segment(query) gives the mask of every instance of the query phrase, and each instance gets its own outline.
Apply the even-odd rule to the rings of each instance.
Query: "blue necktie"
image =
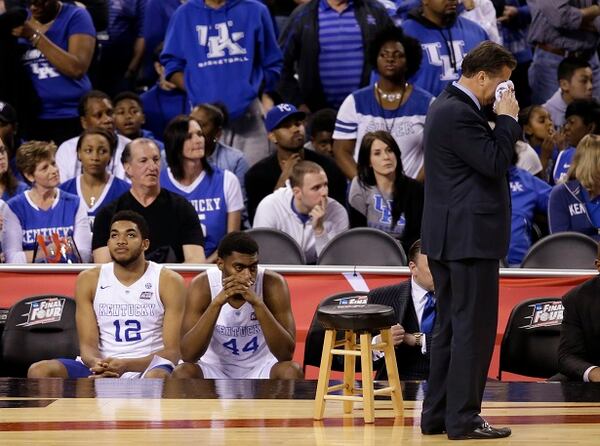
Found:
[[[430,334],[433,330],[435,321],[436,313],[435,308],[436,300],[434,295],[431,291],[426,294],[427,299],[422,316],[421,325],[421,331],[426,334]]]

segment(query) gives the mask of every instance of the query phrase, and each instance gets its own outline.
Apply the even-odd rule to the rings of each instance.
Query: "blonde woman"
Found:
[[[9,200],[4,210],[4,226],[2,236],[2,244],[7,263],[27,263],[33,261],[34,253],[39,236],[43,237],[45,243],[50,243],[54,233],[61,238],[72,237],[84,262],[89,261],[91,250],[91,235],[87,215],[87,209],[78,196],[62,191],[58,188],[60,182],[59,171],[55,161],[56,145],[49,142],[31,141],[22,145],[17,151],[16,160],[17,167],[31,186],[30,190],[18,194]]]
[[[568,181],[553,188],[550,196],[548,212],[549,226],[551,233],[570,231],[580,232],[600,241],[600,135],[588,134],[582,138],[578,145],[571,165],[568,172]]]

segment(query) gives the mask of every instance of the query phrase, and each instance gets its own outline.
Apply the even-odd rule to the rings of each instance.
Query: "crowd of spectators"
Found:
[[[591,0],[154,0],[0,0],[0,225],[3,262],[50,261],[37,253],[64,241],[76,246],[78,254],[61,260],[106,262],[106,233],[111,216],[120,209],[132,209],[147,217],[151,227],[149,257],[160,261],[215,262],[217,244],[226,233],[259,225],[284,230],[297,240],[313,264],[327,240],[349,227],[366,226],[384,230],[407,249],[419,238],[426,172],[423,167],[423,129],[430,104],[448,85],[459,79],[464,55],[485,39],[502,43],[518,60],[512,79],[520,105],[519,122],[523,131],[508,181],[513,200],[511,249],[506,264],[516,267],[535,239],[556,231],[579,231],[599,240],[600,179],[594,134],[600,125],[598,44],[600,40],[600,6]]]

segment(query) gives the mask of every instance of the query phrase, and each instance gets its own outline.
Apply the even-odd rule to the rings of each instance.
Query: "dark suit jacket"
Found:
[[[582,381],[584,372],[591,366],[600,366],[600,276],[588,280],[570,291],[563,298],[563,304],[564,308],[561,335],[559,349],[559,371],[573,380]]]
[[[379,304],[391,306],[394,310],[397,320],[404,328],[406,332],[411,333],[419,332],[419,324],[413,303],[411,292],[411,281],[409,280],[399,284],[375,289],[369,292],[367,301],[371,304]],[[423,380],[427,379],[429,372],[429,361],[430,357],[429,353],[431,344],[431,336],[426,336],[427,348],[427,352],[424,356],[421,352],[420,347],[410,347],[402,343],[395,347],[396,358],[399,374],[401,380]],[[379,368],[376,379],[387,379],[387,372],[385,368],[384,358],[376,362],[376,368]]]
[[[437,260],[456,260],[469,258],[500,259],[506,255],[510,236],[510,198],[507,176],[516,141],[521,130],[515,119],[505,115],[498,116],[495,129],[491,129],[484,115],[468,95],[450,84],[433,103],[428,112],[424,132],[425,162],[425,201],[422,228],[422,252]]]

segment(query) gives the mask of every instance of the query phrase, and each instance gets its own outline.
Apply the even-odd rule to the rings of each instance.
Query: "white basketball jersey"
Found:
[[[246,301],[240,308],[236,309],[227,303],[223,305],[215,325],[212,337],[206,353],[201,357],[202,362],[220,366],[232,365],[237,367],[252,368],[268,359],[274,358],[266,343],[262,329],[251,304]],[[212,300],[222,291],[222,273],[216,266],[207,270]],[[262,298],[263,288],[264,268],[259,267],[257,272],[256,281],[253,288],[255,293]]]
[[[159,279],[162,266],[150,261],[144,275],[129,287],[124,285],[114,276],[114,263],[110,262],[101,266],[100,273],[93,305],[97,320],[99,332],[99,349],[102,357],[136,358],[143,357],[163,348],[162,330],[164,314],[164,308],[159,293]]]

